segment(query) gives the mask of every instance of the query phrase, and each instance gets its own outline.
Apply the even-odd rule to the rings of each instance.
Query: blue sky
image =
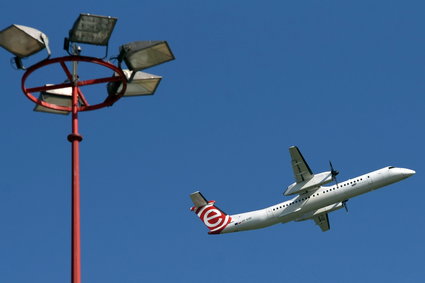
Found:
[[[420,282],[425,274],[423,263],[425,259],[423,205],[424,139],[425,49],[423,1],[260,1],[108,1],[8,1],[2,4],[1,30],[13,23],[35,27],[49,35],[53,57],[65,56],[61,43],[80,12],[116,16],[118,21],[110,42],[110,55],[116,55],[119,45],[136,40],[168,40],[177,60],[146,70],[164,77],[155,96],[120,100],[112,108],[80,114],[80,132],[85,137],[81,145],[82,240],[82,282],[283,282]],[[0,282],[68,282],[70,274],[70,144],[65,140],[70,131],[70,117],[32,112],[33,105],[20,90],[21,73],[9,67],[10,54],[2,49],[0,53],[3,106],[0,115],[2,171],[0,182]],[[412,178],[349,201],[349,214],[342,210],[330,213],[331,231],[324,233],[311,221],[278,225],[262,230],[211,237],[201,222],[187,209],[192,205],[188,195],[197,189],[229,214],[262,208],[285,200],[281,193],[293,180],[288,151],[290,145],[297,145],[315,173],[327,170],[329,159],[340,172],[340,181],[389,165],[411,168],[418,172]],[[102,56],[104,52],[83,45],[83,55]],[[24,61],[28,66],[40,59],[42,54]],[[101,89],[93,89],[93,95],[104,93]]]

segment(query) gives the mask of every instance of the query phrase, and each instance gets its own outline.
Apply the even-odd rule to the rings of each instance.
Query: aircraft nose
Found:
[[[402,172],[404,176],[405,174],[406,178],[411,176],[415,174],[416,172],[414,170],[408,169],[403,169],[403,172]]]

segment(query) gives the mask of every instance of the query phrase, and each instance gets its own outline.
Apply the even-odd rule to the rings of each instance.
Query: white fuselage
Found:
[[[333,211],[342,207],[342,202],[351,198],[402,180],[414,174],[415,171],[408,169],[393,167],[389,166],[331,186],[322,186],[295,197],[289,200],[263,209],[234,215],[231,215],[232,220],[226,228],[220,233],[227,233],[257,229],[267,227],[275,224],[309,219],[317,214]]]

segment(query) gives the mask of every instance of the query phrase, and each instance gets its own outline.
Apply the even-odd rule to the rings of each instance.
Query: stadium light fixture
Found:
[[[51,54],[50,49],[48,43],[48,38],[45,34],[38,30],[27,26],[13,24],[4,30],[0,31],[0,45],[5,49],[16,56],[15,58],[15,62],[18,69],[24,69],[21,59],[22,58],[30,56],[46,48],[48,55],[48,59]]]
[[[125,93],[124,93],[123,97],[138,96],[153,95],[155,92],[162,78],[163,77],[159,76],[139,71],[134,73],[129,70],[122,70],[126,76],[128,81]],[[110,96],[120,92],[122,88],[122,82],[112,82],[107,85],[108,92]]]
[[[84,139],[79,132],[79,121],[78,117],[80,112],[96,110],[111,106],[122,97],[153,95],[163,77],[141,72],[141,70],[175,59],[166,41],[138,41],[120,46],[119,55],[114,58],[118,61],[117,66],[106,60],[108,50],[108,43],[116,23],[117,18],[87,14],[80,14],[74,23],[65,40],[64,48],[70,56],[50,58],[50,50],[48,46],[48,39],[45,34],[33,28],[19,25],[12,25],[0,32],[0,46],[14,54],[17,67],[24,70],[21,59],[32,55],[45,48],[49,54],[48,58],[28,67],[22,77],[21,87],[25,95],[36,104],[34,111],[66,115],[71,113],[72,132],[66,138],[71,144],[72,158],[71,209],[71,283],[81,283],[81,223],[80,200],[80,142]],[[106,100],[89,104],[82,90],[83,87],[102,84],[107,84]],[[31,78],[32,74],[48,68],[52,70],[54,65],[56,70],[62,70],[65,82],[57,84],[46,84],[47,77],[43,74]],[[81,48],[77,43],[105,46],[106,54],[104,58],[81,56]],[[89,67],[88,72],[79,72],[88,66],[93,66],[107,68],[110,75],[93,78],[95,75]],[[123,60],[129,68],[124,71],[121,67]],[[89,78],[85,79],[82,74],[88,74]],[[56,81],[59,74],[53,73]]]
[[[109,44],[108,43],[116,23],[117,19],[113,17],[107,16],[103,16],[87,14],[80,14],[69,33],[69,41],[89,44],[96,45],[101,45],[105,46]]]
[[[16,56],[20,58],[24,58],[34,54],[45,48],[50,56],[50,50],[48,46],[48,39],[46,35],[40,31],[36,29],[30,27],[19,25],[14,24],[0,32],[0,45],[7,50]]]
[[[72,87],[68,87],[64,88],[56,89],[40,92],[39,99],[48,103],[60,106],[71,107],[72,105]],[[71,112],[68,111],[52,109],[52,108],[45,107],[39,104],[36,104],[34,111],[38,112],[42,112],[54,114],[60,114],[67,115]],[[84,105],[80,98],[79,105]]]
[[[170,61],[175,59],[175,58],[167,42],[165,41],[137,41],[120,46],[120,53],[118,57],[120,64],[123,60],[131,71],[138,71],[157,65]]]

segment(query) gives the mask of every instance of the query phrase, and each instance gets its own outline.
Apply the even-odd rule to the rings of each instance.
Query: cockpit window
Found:
[[[396,167],[393,166],[389,166],[388,169],[392,169]]]

